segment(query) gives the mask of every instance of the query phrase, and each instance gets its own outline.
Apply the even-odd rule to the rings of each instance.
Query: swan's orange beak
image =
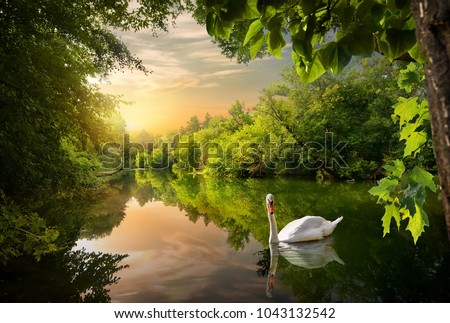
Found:
[[[268,203],[268,209],[270,214],[273,214],[274,212],[274,205],[273,201],[272,201]]]

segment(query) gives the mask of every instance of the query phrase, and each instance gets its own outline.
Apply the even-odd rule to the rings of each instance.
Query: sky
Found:
[[[223,56],[217,45],[213,44],[204,26],[199,26],[190,16],[186,15],[177,19],[175,28],[170,27],[168,33],[161,33],[155,38],[150,30],[122,32],[116,33],[133,54],[137,56],[152,73],[147,75],[138,71],[127,71],[111,73],[107,83],[100,84],[102,92],[118,95],[122,95],[122,99],[133,104],[121,106],[120,112],[126,122],[128,132],[136,132],[143,129],[151,133],[163,134],[170,130],[174,130],[186,125],[190,118],[196,114],[202,121],[207,112],[212,116],[225,115],[228,109],[238,100],[248,108],[255,107],[262,90],[272,82],[280,79],[280,73],[283,67],[291,64],[289,51],[285,48],[284,60],[279,60],[273,57],[253,61],[246,65],[240,64]]]

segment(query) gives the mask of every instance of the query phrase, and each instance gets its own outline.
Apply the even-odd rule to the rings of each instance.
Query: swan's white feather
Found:
[[[287,224],[278,234],[278,238],[280,242],[294,242],[305,241],[318,240],[322,239],[326,236],[330,235],[338,223],[340,222],[341,218],[340,218],[335,221],[331,222],[321,217],[317,216],[306,216],[299,219],[293,221]]]

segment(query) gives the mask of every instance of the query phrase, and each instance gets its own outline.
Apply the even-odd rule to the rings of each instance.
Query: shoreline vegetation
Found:
[[[413,93],[407,93],[396,84],[402,66],[390,63],[382,57],[368,59],[359,59],[337,77],[328,74],[319,80],[307,85],[302,84],[294,69],[288,66],[282,73],[282,81],[274,83],[262,91],[259,103],[251,109],[238,101],[230,107],[227,116],[211,116],[207,114],[201,119],[197,116],[191,117],[186,126],[162,136],[153,135],[144,130],[131,137],[125,137],[121,143],[108,143],[103,146],[104,159],[103,166],[109,168],[118,168],[123,161],[124,168],[170,169],[175,172],[204,173],[213,176],[246,177],[257,177],[283,174],[316,177],[320,180],[377,180],[386,174],[383,165],[400,158],[409,166],[415,165],[415,158],[403,158],[405,144],[402,140],[393,107],[399,96],[408,98],[423,92],[423,88],[418,87]],[[431,143],[426,142],[419,164],[428,171],[435,173],[436,169]],[[425,125],[424,131],[430,132],[429,125]]]

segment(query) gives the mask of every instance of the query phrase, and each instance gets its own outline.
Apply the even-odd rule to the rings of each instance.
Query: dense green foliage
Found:
[[[213,38],[228,39],[248,47],[251,58],[255,58],[263,47],[267,45],[267,52],[279,58],[286,43],[286,33],[290,36],[292,47],[292,59],[303,82],[312,82],[329,70],[337,75],[350,63],[352,56],[369,56],[376,51],[381,53],[392,61],[401,57],[423,61],[415,36],[415,24],[408,1],[384,1],[366,0],[356,1],[336,0],[305,1],[253,0],[242,1],[236,0],[206,1],[207,15],[205,19],[207,31]],[[235,57],[241,57],[240,51],[235,51]],[[246,33],[242,33],[241,28],[245,27]]]
[[[46,226],[45,220],[40,217],[35,213],[30,213],[24,214],[17,205],[12,202],[8,201],[3,193],[0,197],[0,243],[2,250],[0,254],[0,263],[6,264],[11,258],[20,256],[22,252],[33,255],[39,261],[43,255],[57,251],[58,247],[55,243],[59,235],[59,232]]]
[[[201,172],[215,176],[229,176],[248,177],[272,174],[290,174],[345,179],[369,179],[384,176],[381,167],[385,161],[401,157],[403,146],[398,140],[398,127],[392,119],[392,106],[400,95],[409,96],[397,86],[398,72],[396,67],[381,58],[355,60],[352,67],[337,77],[330,74],[308,85],[303,84],[293,68],[287,68],[282,75],[282,81],[274,83],[262,91],[260,101],[253,110],[246,109],[239,101],[230,107],[228,116],[205,117],[203,123],[196,117],[192,117],[184,128],[180,129],[176,136],[160,140],[153,150],[140,153],[137,158],[137,164],[142,167],[159,168],[171,167],[176,172]],[[432,166],[432,156],[427,159]]]

